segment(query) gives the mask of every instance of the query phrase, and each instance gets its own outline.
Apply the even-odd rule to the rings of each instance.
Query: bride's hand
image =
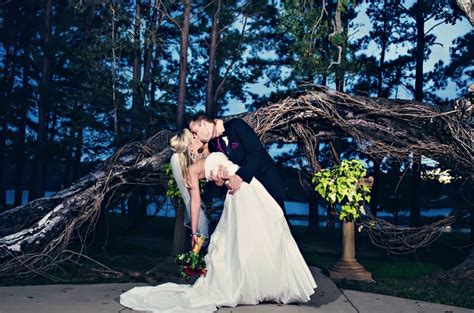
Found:
[[[219,165],[217,173],[216,173],[213,171],[211,171],[211,179],[219,186],[223,186],[225,182],[225,181],[228,177],[228,171],[226,167],[222,165]]]
[[[193,235],[192,237],[191,244],[191,248],[192,250],[197,243],[198,238],[197,235]]]
[[[229,177],[227,185],[228,189],[230,194],[233,195],[239,190],[243,181],[241,177],[237,175],[233,175]]]

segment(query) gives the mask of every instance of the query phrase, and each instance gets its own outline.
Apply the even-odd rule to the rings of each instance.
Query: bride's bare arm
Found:
[[[192,232],[195,233],[198,231],[200,209],[201,205],[201,201],[199,183],[200,173],[198,164],[195,164],[190,167],[188,172],[190,185],[189,191],[190,197],[190,206],[191,224]]]

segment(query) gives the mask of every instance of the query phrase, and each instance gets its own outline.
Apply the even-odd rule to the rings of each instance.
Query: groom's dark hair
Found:
[[[215,123],[214,119],[209,115],[205,113],[197,113],[189,118],[187,125],[188,125],[188,127],[191,122],[195,122],[206,121],[210,123]]]

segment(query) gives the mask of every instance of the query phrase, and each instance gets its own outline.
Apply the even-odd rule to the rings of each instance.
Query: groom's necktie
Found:
[[[221,152],[227,155],[227,148],[226,144],[222,138],[223,137],[217,137],[209,141],[209,150],[212,152]]]

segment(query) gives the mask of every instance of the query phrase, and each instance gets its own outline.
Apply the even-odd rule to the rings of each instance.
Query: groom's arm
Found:
[[[245,157],[240,168],[236,173],[236,175],[240,176],[244,182],[249,183],[255,175],[257,171],[261,166],[262,160],[266,152],[260,140],[254,130],[246,123],[240,119],[236,119],[234,123],[235,123],[235,134],[238,138],[240,143],[243,147],[245,151]]]

